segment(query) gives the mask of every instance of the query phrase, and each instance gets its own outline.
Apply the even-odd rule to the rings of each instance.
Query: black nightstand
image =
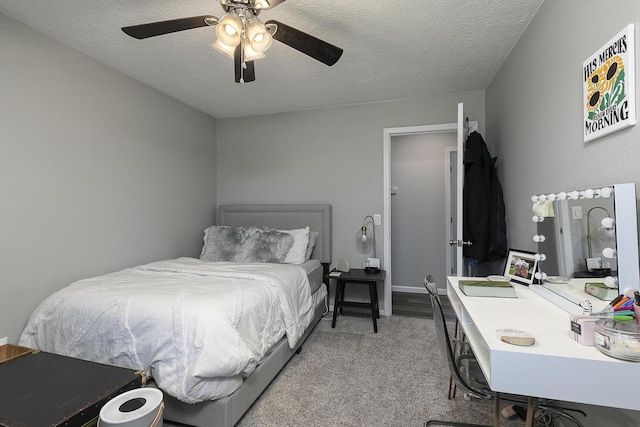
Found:
[[[380,318],[379,311],[379,307],[377,289],[377,282],[384,282],[386,272],[383,270],[373,273],[367,272],[363,269],[352,269],[348,272],[344,272],[337,276],[328,275],[330,279],[335,279],[337,284],[334,301],[332,328],[335,328],[338,310],[342,315],[342,308],[346,307],[367,308],[371,310],[372,315],[374,332],[377,333],[377,319]],[[364,284],[369,286],[370,302],[367,303],[344,301],[344,291],[346,283]]]

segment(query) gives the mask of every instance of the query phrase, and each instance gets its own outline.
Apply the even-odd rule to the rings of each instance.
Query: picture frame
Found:
[[[588,142],[636,124],[635,87],[635,27],[633,23],[628,25],[621,31],[585,60],[582,65],[582,88],[583,130],[584,142]]]
[[[536,273],[538,266],[538,261],[535,256],[534,252],[519,250],[510,248],[508,254],[505,265],[504,276],[515,282],[529,286],[534,283]]]

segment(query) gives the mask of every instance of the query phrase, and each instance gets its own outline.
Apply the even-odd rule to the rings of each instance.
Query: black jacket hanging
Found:
[[[471,242],[471,246],[464,246],[464,255],[482,262],[502,260],[506,255],[507,251],[505,208],[501,186],[498,180],[495,165],[497,158],[491,158],[482,136],[477,132],[472,132],[467,139],[464,154],[464,165],[465,171],[463,195],[463,240]]]

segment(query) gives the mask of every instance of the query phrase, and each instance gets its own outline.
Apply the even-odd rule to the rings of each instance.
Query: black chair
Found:
[[[465,344],[457,354],[454,350],[454,341],[450,336],[446,322],[445,316],[435,282],[432,276],[428,275],[424,280],[424,285],[430,297],[437,338],[441,353],[446,359],[453,383],[467,395],[473,398],[493,401],[493,417],[494,427],[500,426],[500,400],[527,407],[527,426],[533,425],[534,408],[554,416],[570,420],[578,427],[583,427],[580,422],[561,408],[536,402],[531,397],[527,398],[522,396],[504,395],[492,391],[483,375],[478,363],[469,346]],[[479,427],[492,427],[484,425],[436,420],[425,421],[425,426]],[[575,410],[582,415],[587,416],[583,411]]]

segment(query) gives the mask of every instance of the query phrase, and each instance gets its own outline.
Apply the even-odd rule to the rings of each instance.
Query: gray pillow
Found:
[[[268,229],[260,229],[252,227],[247,231],[246,238],[233,260],[233,261],[243,263],[283,263],[288,253],[294,242],[294,237],[290,234]]]
[[[244,228],[235,228],[224,226],[211,226],[205,230],[204,243],[200,258],[202,260],[212,262],[231,261],[239,250],[245,239],[246,231]]]
[[[200,257],[201,261],[218,262],[227,261],[243,263],[255,263],[259,262],[276,263],[283,263],[289,250],[293,244],[293,237],[289,234],[270,229],[262,229],[254,227],[248,228],[234,228],[226,226],[213,226],[205,229],[204,245]]]

